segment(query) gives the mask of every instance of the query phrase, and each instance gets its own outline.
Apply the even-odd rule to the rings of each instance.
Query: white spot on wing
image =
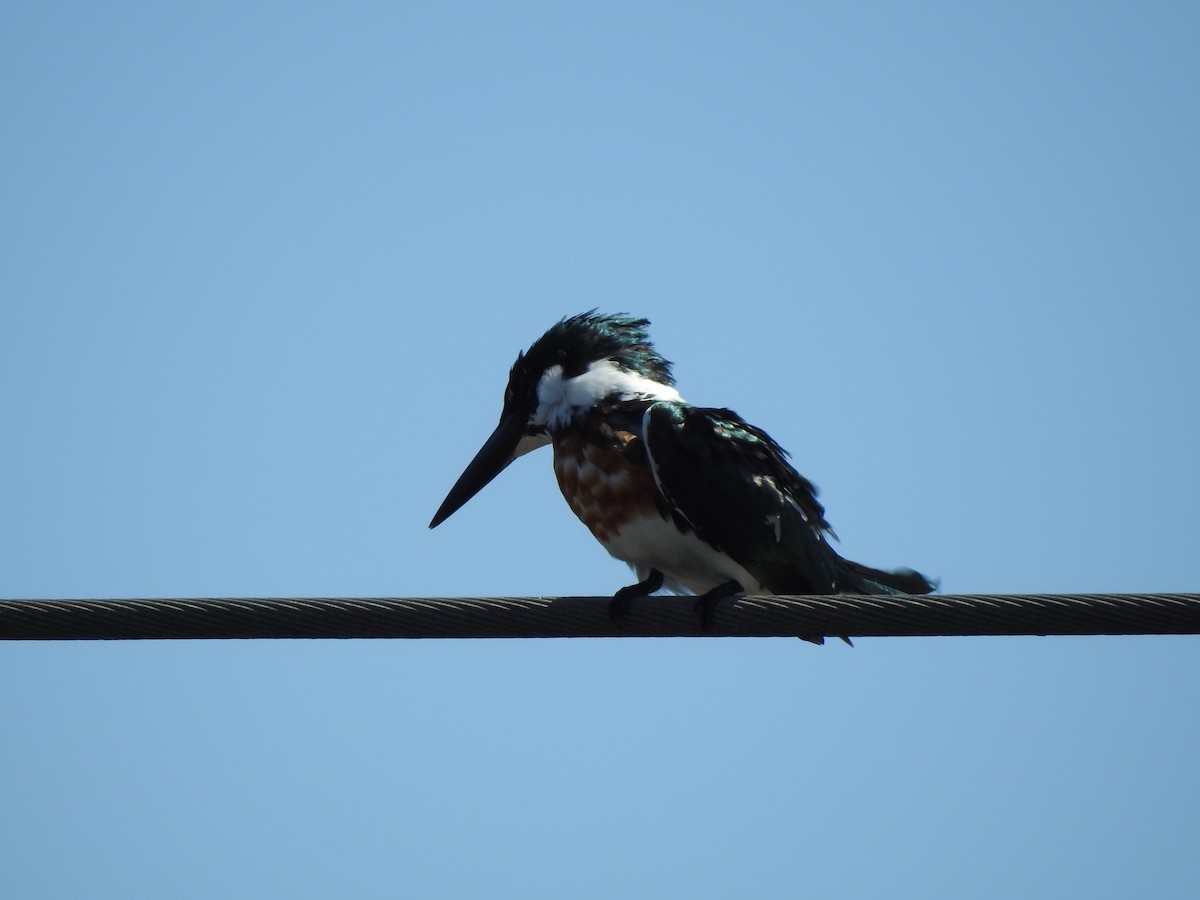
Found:
[[[775,494],[776,506],[777,511],[766,516],[764,520],[767,525],[773,527],[776,543],[780,542],[782,526],[781,509],[785,498],[774,479],[769,476],[755,475],[752,480],[757,486],[767,488]]]

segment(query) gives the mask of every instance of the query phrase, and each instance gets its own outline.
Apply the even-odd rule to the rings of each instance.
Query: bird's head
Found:
[[[430,523],[432,529],[453,514],[515,459],[551,442],[554,434],[570,425],[575,419],[605,400],[651,398],[680,400],[668,362],[653,349],[646,330],[649,321],[622,314],[605,315],[593,311],[560,320],[518,356],[510,372],[499,424],[456,482]]]

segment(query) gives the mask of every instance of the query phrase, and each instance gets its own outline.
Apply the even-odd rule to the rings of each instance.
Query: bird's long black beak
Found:
[[[451,489],[428,526],[434,528],[463,506],[516,458],[516,451],[523,435],[523,421],[515,416],[505,416],[478,452]]]

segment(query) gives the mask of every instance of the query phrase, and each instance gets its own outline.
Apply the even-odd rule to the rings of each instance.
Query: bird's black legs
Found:
[[[628,614],[633,598],[646,596],[662,588],[664,581],[664,575],[659,569],[651,569],[643,581],[622,588],[615,593],[609,604],[609,615],[612,620],[620,621]],[[694,606],[694,611],[699,615],[703,629],[708,631],[712,627],[716,604],[722,600],[744,592],[743,586],[736,580],[731,579],[716,586],[697,597]]]
[[[698,597],[694,607],[695,612],[700,616],[702,628],[707,631],[712,627],[716,604],[721,600],[744,592],[742,585],[736,580],[731,579],[714,587]]]
[[[646,578],[641,582],[621,588],[614,594],[609,604],[609,615],[611,620],[620,621],[628,614],[631,602],[634,597],[647,596],[662,588],[664,581],[664,576],[662,572],[656,569],[651,569]]]

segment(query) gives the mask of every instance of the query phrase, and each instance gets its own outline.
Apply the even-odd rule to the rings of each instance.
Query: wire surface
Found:
[[[956,636],[1011,635],[1200,634],[1200,594],[1102,594],[968,595],[919,595],[748,596],[719,602],[711,629],[702,629],[691,597],[659,596],[634,600],[631,613],[619,623],[608,618],[608,597],[67,599],[0,600],[0,640],[79,640],[281,638],[488,638],[583,637]]]

